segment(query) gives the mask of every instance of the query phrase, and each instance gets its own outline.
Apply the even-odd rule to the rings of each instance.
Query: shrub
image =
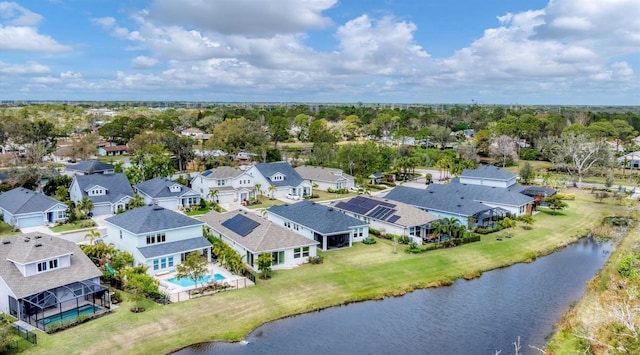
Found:
[[[396,183],[395,182],[383,181],[380,183],[389,187],[395,187],[396,185]]]
[[[81,220],[79,223],[79,227],[82,228],[87,228],[95,226],[97,224],[92,220]]]
[[[575,200],[575,194],[569,193],[558,193],[557,192],[556,197],[557,195],[560,200]]]
[[[367,238],[364,238],[363,243],[364,244],[368,245],[375,244],[378,242],[373,238],[369,237],[365,237]]]
[[[482,234],[488,234],[496,232],[501,230],[501,228],[500,226],[496,226],[496,227],[489,228],[477,227],[474,231],[475,233]]]
[[[111,302],[114,303],[118,303],[122,302],[122,295],[120,291],[116,290],[111,296]]]
[[[403,244],[410,244],[411,240],[411,238],[407,236],[399,236],[398,239],[398,243]]]
[[[470,235],[472,236],[467,236],[463,238],[462,239],[462,244],[466,244],[474,242],[478,242],[481,240],[481,236],[479,235]]]
[[[369,234],[376,236],[380,236],[380,231],[376,229],[370,228],[369,229]]]
[[[541,154],[541,152],[535,149],[522,149],[520,153],[520,158],[523,160],[537,160],[538,158]]]
[[[345,194],[349,193],[350,192],[346,189],[345,188],[337,189],[328,188],[327,191],[328,193]]]
[[[318,256],[310,257],[309,258],[309,263],[312,264],[322,264],[323,262],[324,257],[319,255]]]
[[[617,270],[620,275],[625,278],[636,278],[640,273],[640,254],[634,253],[633,252],[624,256],[620,262],[618,266]]]

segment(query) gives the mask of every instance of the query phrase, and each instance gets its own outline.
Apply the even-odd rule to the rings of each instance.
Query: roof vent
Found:
[[[463,206],[459,204],[456,206],[459,207],[459,208]]]
[[[36,245],[35,243],[35,247],[40,247],[43,245],[41,243],[37,243]]]
[[[464,199],[464,196],[461,196],[460,199]]]
[[[6,244],[10,244],[12,242],[9,240],[3,240],[3,244],[6,245]]]
[[[39,239],[43,237],[41,235],[37,235],[36,234],[35,239]]]
[[[24,241],[24,242],[28,242],[31,240],[29,238],[25,238]]]
[[[329,207],[328,209],[329,211],[333,211],[334,210],[333,207]]]
[[[153,208],[154,211],[159,211],[164,209],[164,208],[158,205],[154,205]]]

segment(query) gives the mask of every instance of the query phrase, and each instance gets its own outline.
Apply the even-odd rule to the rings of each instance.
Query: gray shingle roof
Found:
[[[187,187],[164,177],[158,177],[136,184],[135,186],[139,191],[143,193],[152,198],[177,197],[189,194],[198,195],[194,191]],[[170,190],[170,186],[178,185],[181,190],[174,192]]]
[[[348,231],[352,228],[367,225],[366,223],[328,206],[306,200],[289,205],[274,205],[269,208],[267,212],[277,215],[301,225],[307,228],[323,234],[331,234]]]
[[[72,171],[77,171],[82,172],[88,174],[97,173],[101,173],[105,171],[109,170],[113,171],[114,165],[107,163],[102,162],[95,160],[88,160],[82,161],[76,164],[66,166],[65,170]]]
[[[358,204],[362,209],[357,213],[372,219],[380,221],[383,223],[392,223],[396,225],[411,227],[424,225],[439,219],[439,217],[418,208],[411,204],[405,203],[401,201],[391,201],[387,198],[383,198],[375,196],[368,196],[360,195],[345,201],[336,201],[331,204],[339,209],[342,209],[351,213],[355,212],[350,204]],[[384,218],[374,218],[373,215],[380,206],[386,206],[394,212]]]
[[[53,236],[37,232],[2,238],[2,241],[10,241],[9,245],[0,241],[0,277],[6,283],[17,298],[22,298],[57,287],[67,285],[74,282],[83,281],[101,276],[101,272],[79,248],[75,243]],[[70,267],[65,267],[25,277],[9,258],[9,255],[26,255],[25,261],[35,261],[39,259],[70,254],[71,262]],[[41,244],[40,248],[35,246],[36,242]],[[31,239],[24,243],[23,239]],[[36,235],[41,237],[36,239]]]
[[[235,211],[222,214],[212,211],[201,217],[201,219],[212,228],[254,253],[267,252],[298,247],[318,245],[318,242],[302,236],[284,227],[250,213],[237,210]],[[244,237],[225,227],[222,223],[234,217],[240,214],[260,224]]]
[[[42,212],[62,203],[40,192],[36,192],[23,188],[17,188],[0,194],[0,208],[5,210],[14,215],[38,212]]]
[[[135,234],[140,234],[178,228],[204,224],[201,221],[171,210],[166,209],[157,205],[148,205],[127,211],[112,217],[105,219],[106,222]]]
[[[255,164],[256,169],[264,176],[269,183],[278,187],[286,186],[290,186],[294,187],[299,185],[305,181],[288,162],[275,162],[273,163],[261,163]],[[285,176],[284,180],[278,181],[271,181],[270,177],[277,173],[281,173]]]
[[[133,197],[134,193],[132,188],[125,174],[123,173],[116,173],[114,174],[102,174],[80,175],[76,175],[74,178],[77,182],[82,193],[82,197],[88,197],[95,203],[108,202],[113,203],[117,202],[126,196]],[[103,187],[108,190],[106,195],[96,196],[88,196],[87,189],[97,185]]]
[[[479,178],[499,180],[508,180],[513,179],[516,175],[506,170],[496,167],[492,165],[487,165],[474,169],[466,169],[462,172],[461,177],[466,178]]]
[[[443,185],[431,184],[429,192],[425,190],[402,186],[398,186],[392,189],[386,196],[387,199],[397,201],[424,209],[451,213],[464,216],[471,216],[475,214],[491,208],[491,207],[468,198],[462,199],[458,196],[452,196],[448,190],[435,187],[431,188],[431,186],[447,186]]]
[[[243,171],[239,169],[234,167],[225,166],[221,166],[214,169],[208,170],[199,174],[207,178],[214,179],[233,178],[242,175]]]
[[[203,248],[211,247],[211,243],[204,237],[197,237],[188,239],[171,242],[161,243],[148,246],[138,247],[138,249],[144,257],[148,259],[178,253],[184,253]]]
[[[303,179],[316,181],[335,182],[343,180],[353,180],[355,177],[343,173],[341,169],[326,168],[322,167],[312,166],[308,166],[300,166],[295,168],[295,170]]]

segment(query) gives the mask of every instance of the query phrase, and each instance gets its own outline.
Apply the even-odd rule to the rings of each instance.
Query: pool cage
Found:
[[[102,313],[106,310],[110,309],[110,302],[108,289],[100,284],[87,280],[72,283],[25,297],[18,301],[21,307],[21,319],[38,328],[47,331],[48,326],[62,322],[73,322],[81,315],[86,315],[90,317]]]
[[[511,214],[508,210],[498,207],[488,209],[475,214],[472,217],[475,222],[475,226],[485,228],[493,228],[498,226],[500,221],[505,218],[510,216]]]

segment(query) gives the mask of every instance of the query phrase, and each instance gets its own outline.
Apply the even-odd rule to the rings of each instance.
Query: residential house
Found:
[[[95,160],[84,160],[86,161],[81,161],[76,164],[70,164],[65,167],[65,174],[70,176],[79,175],[104,174],[114,174],[114,166],[115,165]]]
[[[554,189],[549,187],[543,186],[528,186],[521,191],[522,194],[532,197],[534,200],[534,206],[542,205],[545,198],[555,195],[558,192]]]
[[[313,186],[313,183],[317,185],[315,188],[323,191],[343,189],[349,189],[355,186],[355,180],[353,176],[346,174],[345,175],[341,169],[328,168],[304,165],[306,166],[302,166],[296,167],[295,170],[305,181]]]
[[[287,194],[296,195],[301,197],[311,195],[312,193],[312,185],[303,179],[293,167],[288,162],[276,162],[272,163],[257,163],[247,170],[247,174],[253,177],[256,185],[260,183],[261,189],[261,193],[276,198],[285,198]]]
[[[144,198],[145,204],[156,204],[165,208],[175,210],[181,207],[188,207],[200,204],[201,197],[198,193],[187,187],[164,177],[158,177],[137,184],[133,186],[134,191]]]
[[[110,307],[108,289],[100,284],[102,273],[74,242],[37,232],[5,237],[0,241],[0,313],[5,313],[43,330],[54,324],[65,315],[80,313],[90,315],[106,312]]]
[[[305,237],[318,242],[321,249],[326,250],[345,247],[351,247],[354,242],[360,242],[368,237],[368,224],[356,218],[347,215],[330,206],[319,204],[309,200],[305,200],[294,204],[280,205],[271,206],[267,211],[267,218],[278,225],[282,225],[291,230]]]
[[[214,134],[209,134],[197,128],[188,128],[181,131],[181,135],[188,136],[196,140],[197,140],[201,141],[210,139],[213,135]]]
[[[411,238],[411,240],[419,244],[426,240],[433,231],[434,223],[439,221],[438,217],[415,207],[400,202],[392,201],[384,198],[360,195],[345,201],[339,201],[331,203],[331,206],[346,214],[354,217],[369,224],[370,228],[376,229],[383,232],[400,236],[406,236]]]
[[[317,242],[303,236],[283,226],[245,211],[236,210],[222,214],[212,211],[203,216],[202,220],[211,228],[213,235],[219,238],[241,255],[247,264],[254,270],[258,270],[258,256],[263,253],[270,253],[272,257],[272,269],[290,268],[308,262],[309,258],[317,255]]]
[[[134,258],[134,265],[140,265],[144,264],[149,266],[148,272],[151,276],[174,271],[176,266],[185,260],[188,254],[192,252],[202,253],[210,262],[211,258],[211,243],[203,235],[203,222],[157,205],[148,205],[132,209],[117,215],[105,219],[107,227],[107,235],[104,239],[105,243],[114,245],[117,249],[131,253]]]
[[[371,184],[380,184],[384,176],[382,173],[378,172],[374,172],[374,173],[368,176],[368,180],[369,179]]]
[[[92,211],[93,215],[101,215],[114,214],[121,210],[125,210],[129,200],[133,197],[134,193],[129,181],[124,173],[118,173],[114,174],[75,175],[69,189],[70,199],[77,204],[85,197],[89,198],[93,203],[94,207]]]
[[[617,158],[618,163],[622,165],[626,168],[633,169],[640,169],[640,151],[636,151]]]
[[[64,221],[67,217],[67,205],[44,194],[20,187],[0,194],[0,214],[5,222],[16,229],[31,227],[52,225],[59,221]]]
[[[640,145],[640,136],[638,136],[634,138],[633,137],[632,142],[636,145]]]
[[[453,178],[449,184],[429,184],[426,189],[422,189],[400,186],[396,187],[386,195],[388,199],[409,204],[439,216],[447,218],[456,218],[461,223],[469,228],[476,226],[488,227],[494,225],[499,220],[508,215],[519,216],[526,213],[531,213],[535,199],[522,193],[525,187],[516,183],[516,175],[505,170],[492,166],[484,166],[473,170],[465,169],[459,178]]]
[[[110,146],[106,146],[100,147],[98,149],[98,155],[101,156],[115,156],[126,155],[128,151],[128,149],[126,145],[108,145]]]
[[[193,190],[200,194],[201,198],[208,200],[214,200],[219,203],[223,204],[240,203],[255,197],[256,193],[255,188],[255,178],[243,171],[234,167],[222,166],[217,168],[204,171],[195,176],[191,181],[191,186]]]

